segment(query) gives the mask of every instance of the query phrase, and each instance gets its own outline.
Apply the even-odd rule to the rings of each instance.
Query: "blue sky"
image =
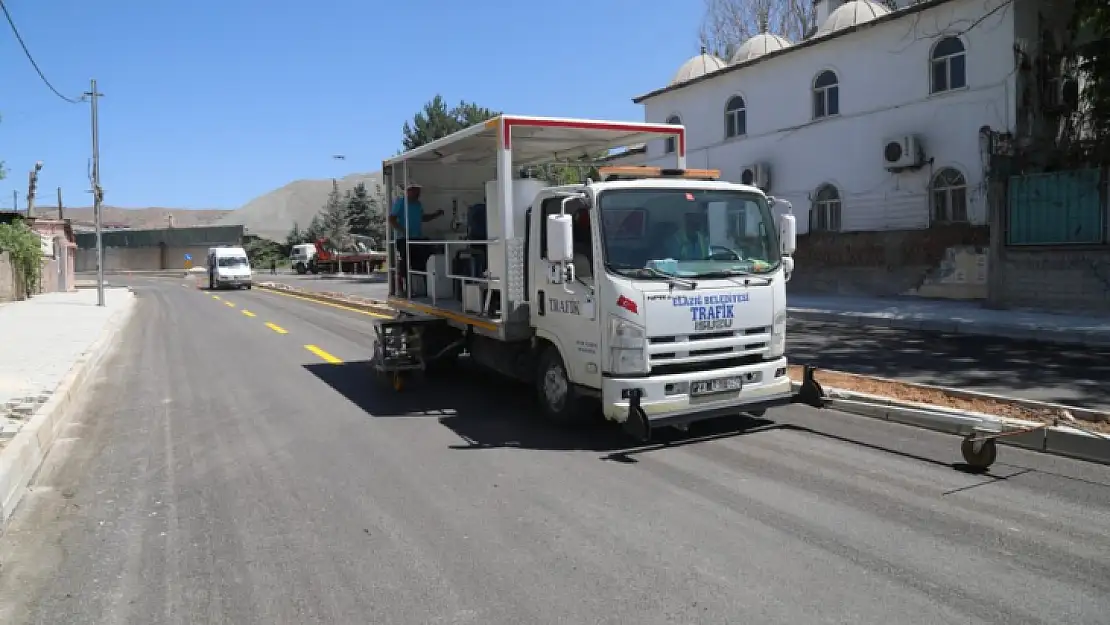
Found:
[[[696,54],[701,2],[686,0],[571,0],[549,5],[506,0],[463,3],[447,1],[293,0],[4,0],[28,46],[47,78],[64,94],[77,98],[95,77],[101,93],[101,175],[106,204],[129,207],[233,208],[294,179],[328,177],[375,169],[400,146],[402,124],[438,91],[451,103],[463,99],[516,114],[641,120],[643,111],[630,98],[664,84],[685,59]],[[15,189],[24,208],[28,169],[42,159],[38,203],[54,203],[55,188],[61,186],[68,206],[89,206],[87,167],[90,150],[89,107],[60,101],[37,77],[5,22],[0,22],[0,154],[9,172],[0,183],[0,206],[10,208]],[[346,162],[330,159],[336,153],[347,155]]]

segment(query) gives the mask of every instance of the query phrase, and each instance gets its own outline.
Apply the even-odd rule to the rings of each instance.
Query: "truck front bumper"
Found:
[[[602,383],[602,397],[604,414],[607,419],[621,424],[628,420],[634,399],[638,394],[638,404],[651,426],[676,425],[721,416],[732,416],[744,411],[755,411],[791,403],[793,399],[792,385],[787,372],[786,357],[756,364],[688,373],[632,378],[605,378]],[[724,378],[741,378],[744,382],[741,390],[693,396],[690,392],[693,383]]]

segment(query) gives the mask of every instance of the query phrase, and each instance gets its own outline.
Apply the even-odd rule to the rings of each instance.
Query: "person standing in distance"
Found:
[[[394,263],[397,268],[397,284],[399,290],[404,291],[404,275],[407,270],[406,265],[408,259],[404,258],[406,240],[422,240],[422,224],[444,215],[443,209],[427,215],[423,214],[423,206],[420,200],[421,188],[419,184],[410,183],[406,191],[406,197],[398,198],[392,205],[389,218],[389,222],[393,230],[394,246]],[[416,260],[422,256],[419,249],[414,249],[412,254]]]

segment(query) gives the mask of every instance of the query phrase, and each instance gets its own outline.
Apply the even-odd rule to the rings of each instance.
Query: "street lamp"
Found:
[[[27,215],[29,218],[33,216],[35,193],[37,188],[38,175],[43,167],[43,162],[40,160],[35,163],[34,167],[29,173],[29,177],[27,203]]]

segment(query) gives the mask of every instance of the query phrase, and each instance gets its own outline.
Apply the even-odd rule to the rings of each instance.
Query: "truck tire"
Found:
[[[540,356],[536,372],[536,387],[541,410],[546,420],[559,425],[575,425],[583,423],[590,414],[584,400],[570,381],[564,364],[557,349],[549,344]]]

